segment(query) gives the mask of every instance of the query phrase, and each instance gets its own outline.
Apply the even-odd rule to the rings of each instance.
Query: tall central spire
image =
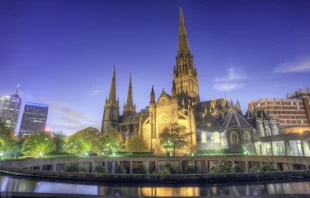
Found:
[[[186,30],[183,14],[181,4],[180,7],[180,11],[179,28],[179,33],[178,50],[178,55],[180,56],[181,54],[185,55],[189,55],[190,50],[188,42]]]
[[[175,91],[177,95],[181,94],[185,94],[189,96],[192,100],[196,102],[200,101],[199,92],[198,74],[194,65],[193,59],[193,55],[191,54],[186,31],[182,8],[180,5],[179,31],[178,40],[178,54],[176,58],[176,64],[173,71],[174,79],[173,91]]]
[[[112,80],[110,89],[109,100],[116,101],[116,78],[115,65],[114,68]]]

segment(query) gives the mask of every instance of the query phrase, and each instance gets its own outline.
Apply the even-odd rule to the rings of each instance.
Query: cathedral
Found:
[[[158,154],[167,152],[162,148],[162,143],[159,137],[163,129],[173,123],[178,123],[186,126],[188,132],[192,132],[189,146],[177,151],[178,155],[189,153],[197,152],[197,150],[220,149],[224,149],[230,152],[243,152],[245,147],[250,152],[255,152],[255,144],[259,139],[259,135],[256,131],[256,119],[251,111],[246,113],[247,118],[242,115],[239,100],[234,105],[233,101],[228,101],[226,97],[218,99],[206,101],[200,101],[198,75],[194,62],[194,58],[190,51],[184,19],[181,6],[180,9],[179,27],[178,44],[178,50],[176,58],[176,63],[173,70],[173,80],[171,93],[167,93],[163,89],[156,101],[153,86],[151,89],[148,108],[136,113],[136,107],[133,101],[132,79],[130,75],[127,100],[123,107],[123,112],[120,116],[119,107],[119,101],[116,96],[116,71],[114,66],[113,74],[109,96],[105,101],[101,132],[103,133],[113,128],[118,129],[125,139],[129,138],[132,134],[137,134],[144,139],[150,151]],[[251,112],[252,117],[248,116]]]

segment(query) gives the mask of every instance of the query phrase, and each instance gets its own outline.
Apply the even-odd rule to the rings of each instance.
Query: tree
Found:
[[[66,136],[60,132],[59,132],[55,134],[53,138],[52,138],[55,145],[55,147],[54,152],[57,153],[64,153],[65,151],[65,144]]]
[[[29,138],[25,140],[24,144],[22,146],[22,152],[26,155],[32,156],[36,156],[40,154],[43,154],[51,152],[55,149],[55,145],[49,134],[43,131],[38,131],[40,132],[33,133]]]
[[[2,152],[11,153],[15,151],[18,145],[18,140],[17,138],[11,130],[7,127],[6,127],[4,123],[0,121],[0,152]]]
[[[129,138],[126,150],[129,152],[145,152],[149,151],[149,150],[145,142],[141,137],[137,135],[134,135]]]
[[[94,148],[95,151],[100,153],[107,152],[114,152],[119,150],[120,146],[118,139],[112,134],[101,134],[97,137],[97,141]]]
[[[162,143],[163,141],[164,149],[166,145],[166,148],[173,148],[173,154],[175,157],[175,153],[176,149],[180,149],[186,146],[190,143],[190,137],[192,134],[192,132],[186,132],[186,127],[183,125],[177,123],[173,123],[169,126],[164,128],[162,134],[161,132],[160,136]]]
[[[66,140],[66,149],[65,147],[66,152],[81,156],[84,155],[92,150],[92,145],[91,141],[83,138],[84,137],[78,136],[69,136]]]

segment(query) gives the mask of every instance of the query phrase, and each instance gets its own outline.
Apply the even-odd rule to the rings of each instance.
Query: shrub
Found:
[[[127,171],[126,170],[123,165],[118,165],[116,168],[116,173],[119,174],[126,174]]]
[[[137,169],[137,172],[135,173],[140,174],[147,174],[146,168],[144,164],[140,164]]]
[[[238,172],[243,172],[243,170],[241,166],[237,164],[236,164],[232,167],[231,172],[235,173]]]
[[[161,168],[163,169],[159,168],[155,168],[157,169],[153,172],[151,173],[154,174],[160,174],[165,175],[170,174],[170,172],[168,168],[166,167]]]
[[[167,163],[163,166],[165,167],[169,170],[170,174],[176,174],[176,173],[175,165],[174,164],[170,162],[165,162]]]
[[[221,173],[221,169],[219,165],[213,165],[210,169],[210,173]]]
[[[72,162],[70,163],[65,163],[64,167],[63,168],[64,172],[87,172],[86,168],[85,168],[81,166],[80,166],[78,162]]]
[[[87,173],[89,171],[84,167],[80,167],[80,171],[78,172],[82,172]]]
[[[185,168],[184,173],[187,174],[194,174],[195,172],[195,167],[193,163],[188,163],[186,167]]]
[[[260,167],[258,166],[254,166],[248,170],[250,171],[248,172],[260,172]]]
[[[275,169],[272,163],[267,163],[263,165],[260,169],[260,171],[264,172],[273,171],[277,171],[276,167]]]
[[[100,166],[96,166],[95,168],[95,172],[98,173],[107,173],[107,168],[104,166],[98,165]]]

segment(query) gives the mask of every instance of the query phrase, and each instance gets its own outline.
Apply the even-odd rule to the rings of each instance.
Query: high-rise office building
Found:
[[[48,105],[44,104],[30,103],[29,102],[25,104],[22,120],[19,135],[19,137],[27,136],[30,135],[35,132],[44,130],[45,129],[48,112]]]
[[[15,133],[16,127],[18,120],[20,110],[22,102],[21,97],[20,99],[18,92],[18,88],[15,93],[11,95],[4,96],[0,96],[0,118],[4,123],[6,127],[10,128],[13,133]]]

